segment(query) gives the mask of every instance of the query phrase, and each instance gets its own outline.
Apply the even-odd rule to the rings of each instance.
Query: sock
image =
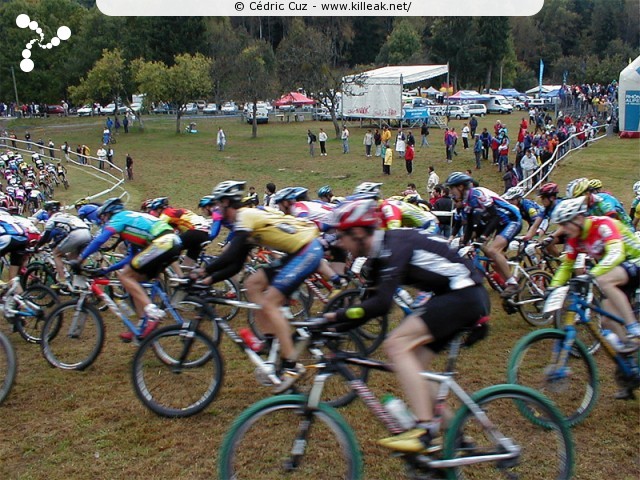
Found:
[[[296,362],[295,361],[287,360],[283,360],[282,363],[282,368],[283,370],[288,369],[292,370],[293,368],[294,370],[296,366]]]

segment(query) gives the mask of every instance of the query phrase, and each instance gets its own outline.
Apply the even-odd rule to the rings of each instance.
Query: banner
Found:
[[[544,64],[542,59],[540,59],[539,74],[539,90],[541,93],[542,87],[543,74],[544,68]]]

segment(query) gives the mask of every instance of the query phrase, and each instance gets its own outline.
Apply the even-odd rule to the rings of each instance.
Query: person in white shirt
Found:
[[[226,143],[226,136],[222,128],[220,126],[217,135],[216,141],[219,151],[224,151],[224,150]]]
[[[326,142],[328,138],[327,133],[321,128],[318,134],[318,140],[320,145],[321,155],[322,156],[327,156],[326,147]]]
[[[373,134],[371,130],[368,130],[365,135],[363,140],[363,144],[365,147],[365,153],[366,157],[371,157],[371,149],[374,141]]]
[[[349,139],[350,133],[346,126],[347,125],[345,125],[342,132],[341,137],[343,144],[343,154],[345,154],[349,153]]]
[[[469,147],[469,138],[470,130],[469,125],[465,123],[463,127],[461,132],[461,136],[463,141],[463,146],[464,150],[468,149]]]
[[[538,166],[537,159],[532,153],[531,149],[525,149],[525,155],[522,157],[520,165],[522,169],[523,174],[524,186],[525,190],[531,189],[533,180],[531,177],[537,168]]]
[[[434,189],[435,191],[435,186],[439,184],[439,177],[435,171],[433,166],[429,166],[428,171],[429,169],[429,175],[427,183],[427,188],[428,198],[430,199],[433,195]]]
[[[104,170],[104,164],[107,158],[107,152],[103,145],[102,147],[101,147],[97,150],[96,155],[99,161],[99,165],[98,165],[101,170]]]

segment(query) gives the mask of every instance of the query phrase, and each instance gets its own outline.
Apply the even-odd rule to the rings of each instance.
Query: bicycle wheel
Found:
[[[85,302],[81,309],[78,309],[78,299],[61,304],[51,312],[44,325],[41,338],[41,346],[44,357],[52,366],[67,370],[83,370],[93,363],[101,351],[104,341],[104,325],[99,311],[93,306]]]
[[[228,322],[234,318],[235,318],[240,308],[237,306],[228,305],[223,303],[218,303],[215,299],[240,301],[241,299],[240,289],[237,283],[230,279],[229,279],[212,284],[209,292],[212,296],[207,300],[215,304],[215,311],[217,316]]]
[[[49,314],[58,303],[59,301],[57,294],[51,289],[42,284],[35,284],[27,288],[21,295],[27,306],[21,307],[19,316],[16,317],[15,326],[22,338],[28,342],[40,344],[41,340],[41,335],[45,321]]]
[[[443,459],[457,459],[479,455],[505,454],[507,450],[497,442],[496,432],[509,439],[519,451],[517,456],[511,459],[469,464],[447,470],[447,478],[455,480],[470,478],[479,479],[517,478],[524,479],[566,480],[571,478],[574,461],[573,444],[569,427],[552,403],[542,395],[528,388],[516,385],[497,385],[481,390],[471,397],[490,421],[491,429],[484,426],[465,404],[457,412],[446,433],[443,455]],[[520,413],[522,404],[527,405],[527,410],[536,412],[548,419],[547,428],[534,423]]]
[[[565,366],[556,365],[557,354],[561,349],[566,336],[564,331],[552,329],[545,329],[533,332],[520,340],[514,348],[509,359],[507,377],[508,382],[530,387],[540,392],[553,401],[570,426],[576,425],[587,416],[596,404],[599,388],[597,368],[594,360],[583,343],[576,338],[571,355],[567,355],[567,362]],[[521,412],[535,423],[546,427],[548,419],[530,410],[523,403]],[[569,369],[561,375],[557,374],[560,368]]]
[[[0,331],[0,405],[4,401],[11,391],[15,379],[17,368],[17,358],[13,347],[9,339]]]
[[[218,459],[218,478],[239,480],[250,479],[325,479],[329,478],[354,480],[363,478],[361,453],[354,433],[340,414],[328,405],[320,403],[316,409],[306,410],[306,397],[299,395],[282,395],[263,400],[246,409],[234,422],[223,441]]]
[[[387,315],[383,315],[370,320],[353,331],[358,335],[365,345],[365,354],[370,355],[380,346],[386,337],[388,329],[388,319]],[[361,290],[357,289],[351,289],[343,292],[330,299],[323,313],[334,312],[342,308],[348,308],[358,304],[363,300]]]
[[[535,327],[539,327],[547,325],[552,322],[554,317],[551,313],[547,314],[543,314],[544,302],[543,294],[551,282],[552,275],[542,270],[528,271],[529,278],[523,277],[520,282],[520,290],[516,296],[516,302],[529,302],[536,300],[535,302],[519,305],[518,309],[520,314],[526,322]]]
[[[21,286],[25,289],[32,285],[39,284],[49,286],[57,282],[54,271],[46,264],[39,262],[35,262],[30,264],[20,278]]]
[[[328,353],[348,353],[355,356],[366,357],[366,348],[360,337],[353,332],[349,332],[338,337],[324,339],[320,342],[310,345],[306,351],[301,354],[298,360],[303,364],[316,364],[320,358]],[[357,396],[348,383],[348,380],[359,379],[366,383],[368,378],[369,369],[365,367],[350,365],[349,368],[352,373],[351,378],[345,378],[340,375],[333,375],[326,380],[322,394],[321,400],[335,408],[345,406],[352,402]],[[308,393],[313,385],[315,375],[306,375],[295,383],[296,390],[302,393]],[[315,372],[315,369],[309,371]]]
[[[210,338],[217,347],[221,339],[219,324],[215,320],[217,313],[210,305],[199,298],[188,296],[173,306],[178,314],[183,324],[197,322],[201,331],[208,333]]]
[[[309,292],[301,286],[286,299],[285,308],[288,308],[293,318],[297,320],[303,320],[309,318],[309,311],[312,300]],[[260,328],[256,320],[254,310],[249,308],[248,313],[248,322],[251,329],[255,336],[261,340],[265,340],[265,335]]]
[[[143,341],[134,358],[132,368],[132,381],[136,395],[145,406],[158,415],[166,417],[188,417],[205,409],[217,395],[223,379],[223,366],[221,357],[215,345],[205,334],[197,330],[187,330],[177,325],[171,325],[155,332]]]

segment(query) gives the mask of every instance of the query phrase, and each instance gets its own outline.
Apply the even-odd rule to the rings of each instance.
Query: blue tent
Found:
[[[518,97],[524,95],[516,90],[517,89],[509,88],[505,88],[500,90],[496,93],[499,95],[502,95],[506,97]]]
[[[542,98],[556,98],[560,96],[561,89],[556,89],[558,90],[553,90],[546,93],[543,93],[539,96]]]

